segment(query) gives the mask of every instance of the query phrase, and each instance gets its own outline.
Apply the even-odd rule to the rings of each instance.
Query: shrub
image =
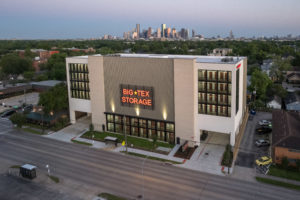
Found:
[[[94,125],[91,123],[89,126],[89,131],[94,131]]]
[[[281,167],[286,170],[288,169],[289,162],[287,157],[283,157],[281,161]]]
[[[24,123],[25,125],[26,119],[26,118],[24,114],[18,113],[13,114],[10,118],[10,119],[14,125],[15,123],[19,129],[20,128],[21,128]]]
[[[223,156],[221,164],[228,167],[231,167],[233,158],[233,152],[231,150],[231,145],[230,144],[226,145],[226,146]]]

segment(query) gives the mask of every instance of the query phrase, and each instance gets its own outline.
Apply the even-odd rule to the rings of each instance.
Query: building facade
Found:
[[[210,132],[228,135],[228,143],[234,145],[246,108],[246,85],[247,59],[242,57],[227,59],[223,57],[193,56],[134,54],[118,54],[106,56],[97,55],[66,58],[66,63],[70,113],[71,123],[75,123],[77,114],[83,112],[89,114],[96,130],[115,132],[139,137],[150,138],[156,136],[158,140],[173,143],[181,143],[188,141],[190,145],[199,145],[201,133]]]

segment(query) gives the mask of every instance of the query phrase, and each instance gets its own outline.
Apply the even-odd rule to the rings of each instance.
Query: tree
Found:
[[[39,104],[39,105],[43,106],[43,111],[46,113],[44,114],[48,114],[51,112],[55,112],[68,109],[68,97],[67,86],[63,83],[55,86],[49,90],[45,92],[40,94]]]
[[[275,56],[273,59],[273,64],[270,70],[270,76],[275,78],[277,81],[282,82],[284,80],[283,71],[286,71],[291,69],[291,65],[289,60],[287,59],[283,59],[279,56]]]
[[[266,98],[266,92],[267,88],[272,82],[267,75],[267,74],[258,70],[255,70],[252,74],[251,79],[251,83],[248,89],[252,92],[256,91],[256,93],[257,97],[261,99],[261,100],[265,100]]]
[[[155,150],[157,141],[157,135],[153,135],[152,139],[153,145],[153,150]]]
[[[283,88],[281,84],[276,84],[272,83],[268,85],[266,94],[267,94],[268,97],[279,96],[281,98],[285,98],[287,94],[287,91]]]
[[[49,58],[46,69],[47,68],[49,72],[48,71],[48,76],[50,79],[61,80],[66,80],[66,70],[65,59],[67,55],[64,53],[57,53],[59,54],[54,54]]]
[[[2,57],[0,65],[2,66],[2,72],[7,75],[12,74],[18,75],[23,73],[24,71],[28,71],[33,70],[32,63],[31,59],[27,58],[21,58],[18,56],[13,54],[9,54]]]
[[[26,118],[24,114],[18,113],[13,114],[10,118],[10,119],[14,125],[15,123],[19,129],[20,128],[21,128],[24,123],[26,122]]]
[[[25,71],[23,74],[25,79],[27,79],[29,81],[33,79],[35,73],[33,72],[35,71]]]

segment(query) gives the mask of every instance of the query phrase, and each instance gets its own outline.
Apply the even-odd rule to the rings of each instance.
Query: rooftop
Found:
[[[273,110],[272,115],[273,120],[272,145],[275,146],[283,147],[293,149],[300,150],[300,113],[298,112],[293,112],[281,110]]]
[[[31,82],[32,85],[46,86],[53,87],[58,84],[61,83],[62,83],[62,81],[54,80],[47,80],[45,81],[35,82]]]
[[[196,59],[196,62],[199,63],[210,63],[235,64],[239,62],[245,58],[246,57],[242,57],[222,56],[210,56],[190,55],[176,55],[156,54],[126,54],[120,53],[122,54],[116,54],[106,55],[109,56],[123,57],[134,58],[160,58],[179,59]],[[76,56],[71,58],[87,59],[89,57],[87,56]],[[92,56],[102,56],[99,54],[95,55]]]

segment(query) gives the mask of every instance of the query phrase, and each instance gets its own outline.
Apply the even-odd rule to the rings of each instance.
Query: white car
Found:
[[[255,143],[257,147],[265,146],[269,146],[270,144],[269,140],[260,139],[255,142]]]
[[[259,120],[259,125],[263,126],[267,126],[271,125],[271,121],[265,120],[261,120],[260,122]]]

